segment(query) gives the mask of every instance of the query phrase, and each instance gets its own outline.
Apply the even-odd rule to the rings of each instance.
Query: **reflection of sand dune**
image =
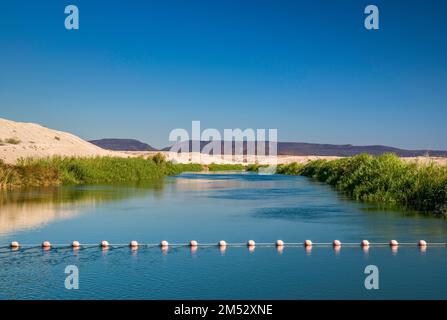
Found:
[[[57,220],[67,219],[75,217],[82,213],[81,206],[93,205],[95,201],[90,200],[86,200],[81,203],[71,204],[51,203],[53,202],[41,203],[11,203],[1,206],[0,217],[0,235],[11,233],[22,230],[36,228]]]
[[[202,191],[220,189],[236,188],[240,188],[245,186],[248,184],[238,180],[214,179],[198,179],[180,178],[180,177],[176,179],[176,185],[177,189],[182,190]]]
[[[118,201],[132,197],[145,196],[149,194],[157,195],[157,192],[152,193],[163,188],[162,184],[157,183],[143,188],[134,187],[95,187],[87,188],[65,187],[57,187],[41,188],[26,190],[0,190],[0,236],[11,233],[23,230],[37,228],[58,220],[69,219],[80,215],[85,212],[87,208],[96,206],[99,204],[110,201]]]

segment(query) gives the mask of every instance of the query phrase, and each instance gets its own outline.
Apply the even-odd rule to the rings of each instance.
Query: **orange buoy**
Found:
[[[16,249],[20,247],[20,246],[19,242],[15,241],[13,241],[10,243],[10,247],[14,249]]]
[[[361,246],[364,247],[369,247],[370,244],[368,240],[362,240],[361,242]]]
[[[192,247],[197,247],[198,246],[198,242],[195,240],[191,240],[189,244],[191,248]]]
[[[390,245],[392,247],[397,247],[399,244],[397,240],[390,240],[389,246]]]
[[[108,248],[109,246],[109,242],[105,240],[101,241],[101,247],[104,248]]]
[[[76,249],[80,247],[80,242],[78,241],[73,241],[72,244],[72,248],[75,248]]]
[[[222,248],[225,248],[227,245],[226,241],[222,240],[221,239],[218,243],[218,246]]]
[[[134,248],[138,248],[139,245],[137,241],[136,240],[132,240],[129,245],[130,247]]]
[[[168,241],[164,240],[162,242],[161,240],[160,246],[163,248],[167,248],[169,245]]]
[[[283,247],[284,245],[284,241],[282,240],[277,240],[276,242],[276,246],[279,247]]]
[[[254,247],[256,245],[254,240],[248,240],[247,242],[247,246],[250,247]]]
[[[333,242],[333,246],[336,247],[340,247],[341,246],[341,242],[338,240],[334,240]]]
[[[42,246],[43,248],[48,249],[51,247],[51,243],[48,241],[43,241]]]
[[[424,240],[419,240],[418,245],[420,247],[426,247],[427,246],[427,242]]]
[[[304,242],[304,246],[307,247],[311,247],[312,245],[312,241],[310,240],[305,240]]]

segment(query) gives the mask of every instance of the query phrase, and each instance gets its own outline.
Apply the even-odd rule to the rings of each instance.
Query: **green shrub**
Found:
[[[5,138],[5,143],[10,144],[16,145],[22,143],[20,142],[22,141],[17,138],[7,138],[6,140]]]
[[[155,154],[152,158],[152,162],[153,160],[156,164],[160,165],[166,162],[166,158],[163,154],[159,153]]]

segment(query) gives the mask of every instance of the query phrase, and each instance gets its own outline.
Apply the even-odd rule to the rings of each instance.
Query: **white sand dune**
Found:
[[[98,156],[120,156],[127,157],[127,154],[105,150],[94,145],[72,134],[65,132],[50,129],[37,124],[17,122],[0,118],[0,159],[7,163],[13,164],[20,158],[40,158],[58,155],[61,156],[89,157]],[[17,141],[9,140],[10,138]]]

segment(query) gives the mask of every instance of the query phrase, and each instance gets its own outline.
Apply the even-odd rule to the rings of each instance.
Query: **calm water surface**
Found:
[[[134,239],[142,243],[157,243],[164,238],[171,243],[185,243],[192,239],[205,243],[215,243],[222,238],[228,242],[246,242],[249,238],[261,242],[274,242],[277,238],[289,242],[302,242],[305,238],[317,242],[330,242],[334,239],[356,243],[363,239],[382,243],[394,238],[401,242],[415,242],[421,238],[431,242],[446,242],[447,221],[402,211],[387,211],[350,201],[323,184],[313,182],[304,177],[246,174],[184,174],[164,181],[143,186],[82,186],[0,192],[0,244],[5,245],[14,239],[24,244],[40,244],[44,239],[56,244],[68,244],[75,240],[85,243],[98,243],[104,239],[116,244],[125,244]],[[37,247],[26,247],[14,252],[6,247],[0,248],[0,299],[7,299],[208,299],[335,299],[339,298],[370,299],[396,298],[403,299],[428,298],[447,299],[447,276],[444,269],[447,262],[447,247],[429,247],[424,253],[416,247],[401,246],[395,253],[387,247],[373,247],[366,253],[358,247],[344,247],[337,253],[330,247],[314,247],[310,252],[301,247],[287,247],[280,253],[273,247],[257,247],[252,253],[246,247],[230,247],[222,253],[217,247],[200,247],[195,253],[186,247],[172,247],[166,252],[150,247],[132,251],[126,246],[113,246],[107,252],[93,246],[74,251],[70,248],[59,247],[46,252]],[[371,264],[378,265],[380,272],[380,289],[371,291],[364,288],[364,268]],[[65,267],[72,264],[80,269],[80,290],[65,290]]]

